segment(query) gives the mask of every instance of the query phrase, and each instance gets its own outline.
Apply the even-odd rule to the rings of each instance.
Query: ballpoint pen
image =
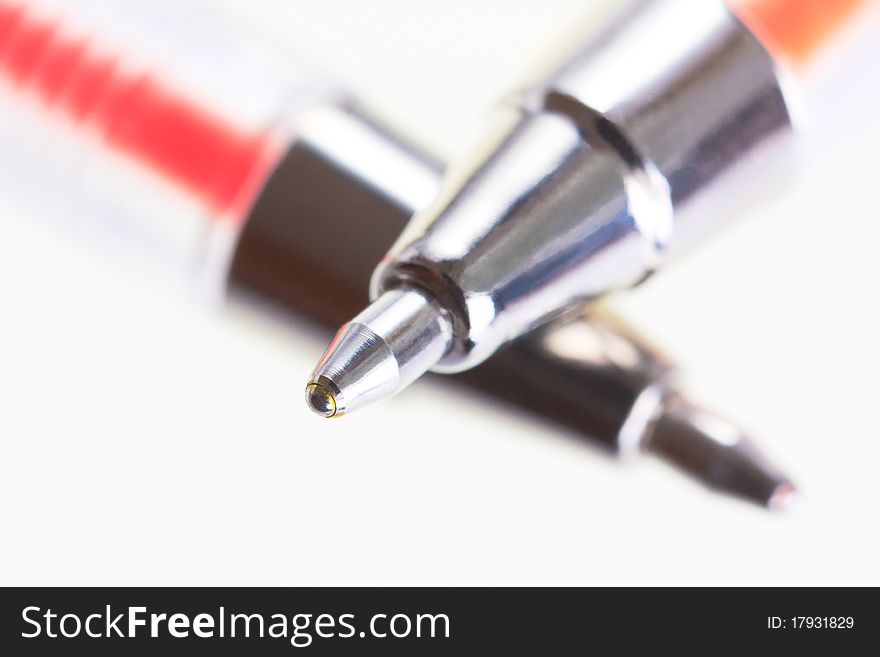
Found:
[[[438,183],[440,166],[372,121],[344,95],[324,88],[317,94],[304,71],[293,78],[280,72],[252,35],[196,3],[130,3],[125,7],[83,1],[74,5],[0,3],[0,87],[5,95],[3,110],[20,120],[0,123],[4,196],[21,199],[36,214],[58,210],[58,221],[109,241],[113,251],[139,245],[158,261],[158,272],[196,281],[200,291],[248,291],[333,327],[365,301],[364,285],[374,262],[393,241],[414,209],[429,200]],[[481,390],[544,416],[620,453],[655,451],[711,486],[775,507],[791,501],[793,489],[787,478],[756,453],[740,430],[687,402],[676,389],[668,362],[636,335],[607,316],[587,318],[581,315],[510,347],[463,379]],[[200,29],[190,33],[191,18],[198,17]],[[229,75],[230,56],[238,73]],[[162,40],[152,32],[162,25]]]
[[[496,352],[502,345],[603,294],[640,283],[669,258],[692,244],[712,225],[724,220],[736,200],[768,184],[793,156],[797,101],[791,70],[865,3],[855,2],[759,0],[728,4],[717,0],[651,0],[639,2],[597,37],[584,40],[553,72],[504,101],[494,113],[483,141],[463,160],[451,166],[434,201],[416,214],[372,274],[372,304],[341,328],[307,380],[306,401],[318,414],[333,418],[399,391],[430,369],[447,374],[469,370]]]

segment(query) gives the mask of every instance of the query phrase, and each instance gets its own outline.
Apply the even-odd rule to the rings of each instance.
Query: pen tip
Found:
[[[687,471],[708,486],[752,501],[772,511],[791,512],[797,505],[799,495],[790,479],[761,454],[746,434],[738,427],[710,412],[698,407],[676,394],[666,401],[663,412],[654,426],[648,448]]]
[[[324,417],[338,417],[378,400],[392,395],[437,363],[447,351],[452,339],[451,324],[439,306],[427,294],[415,289],[400,288],[383,294],[354,319],[342,326],[310,375],[306,390],[306,402],[315,413]]]
[[[337,404],[334,396],[329,390],[319,383],[312,381],[307,384],[305,392],[306,403],[313,412],[318,415],[325,418],[331,418],[337,415]]]
[[[797,510],[801,502],[801,496],[792,483],[784,482],[778,486],[770,497],[767,502],[767,507],[770,511],[784,513],[791,513]]]

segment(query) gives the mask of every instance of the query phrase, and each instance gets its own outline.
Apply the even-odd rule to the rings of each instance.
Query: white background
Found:
[[[310,415],[300,400],[303,379],[326,344],[326,335],[239,309],[222,319],[130,283],[43,223],[5,208],[0,229],[0,584],[295,584],[879,584],[877,373],[880,369],[877,242],[880,237],[876,154],[880,148],[880,128],[857,123],[781,196],[756,205],[734,225],[642,288],[611,303],[681,363],[693,393],[750,427],[764,448],[803,488],[804,502],[797,513],[782,517],[708,492],[651,457],[623,466],[569,434],[441,382],[420,382],[395,400],[338,421],[326,422]],[[228,2],[232,10],[290,38],[322,59],[389,121],[443,157],[462,147],[481,113],[584,8],[576,0],[310,1]]]

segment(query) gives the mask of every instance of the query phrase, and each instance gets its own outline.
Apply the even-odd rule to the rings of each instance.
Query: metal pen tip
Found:
[[[785,482],[779,485],[767,501],[766,507],[771,511],[782,513],[791,513],[797,510],[801,503],[803,497],[791,482]]]
[[[305,396],[306,402],[311,411],[320,416],[326,418],[331,418],[337,415],[337,405],[336,400],[332,393],[325,387],[319,383],[315,382],[311,382],[306,385]]]
[[[711,488],[749,500],[773,511],[788,512],[796,506],[799,495],[791,480],[786,476],[757,449],[752,441],[739,427],[706,410],[693,405],[679,396],[673,396],[665,405],[663,413],[657,421],[646,447],[686,471]]]
[[[399,288],[385,293],[354,319],[342,326],[312,372],[306,387],[306,402],[313,411],[324,417],[337,417],[374,401],[391,396],[417,378],[440,360],[450,347],[452,338],[451,324],[438,304],[427,294],[415,289]]]

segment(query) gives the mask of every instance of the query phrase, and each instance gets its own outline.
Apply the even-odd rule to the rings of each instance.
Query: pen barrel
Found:
[[[780,180],[795,158],[792,108],[797,105],[796,89],[789,73],[724,3],[717,0],[643,0],[567,62],[552,77],[550,83],[540,89],[545,105],[569,114],[583,125],[588,138],[604,142],[626,163],[625,176],[636,176],[657,202],[635,209],[643,215],[634,219],[640,231],[655,244],[661,258],[692,245],[705,230],[731,217],[739,199]]]
[[[208,3],[197,0],[132,0],[124,3],[99,0],[0,0],[0,195],[32,215],[50,218],[60,229],[94,247],[124,271],[210,301],[222,288],[231,251],[246,213],[290,139],[290,124],[304,107],[336,94],[321,84],[308,60],[246,29]]]

